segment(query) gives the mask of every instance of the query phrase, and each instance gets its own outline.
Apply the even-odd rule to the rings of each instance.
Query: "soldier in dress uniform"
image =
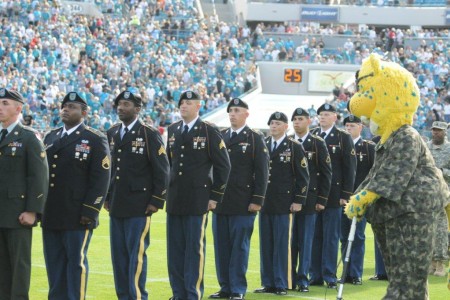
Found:
[[[105,135],[83,124],[84,118],[87,113],[87,103],[77,92],[70,92],[63,98],[60,111],[61,119],[64,125],[49,132],[44,139],[47,154],[50,173],[50,180],[48,197],[45,207],[42,220],[44,253],[49,284],[49,290],[48,299],[85,299],[89,267],[87,256],[88,249],[93,230],[99,225],[98,216],[107,192],[110,175],[110,155]]]
[[[192,91],[184,91],[180,97],[179,106],[182,119],[168,126],[168,136],[167,151],[171,167],[170,176],[169,194],[167,204],[167,231],[168,265],[169,278],[173,294],[172,300],[193,300],[201,299],[203,295],[203,277],[205,257],[205,232],[207,224],[208,212],[215,209],[218,202],[222,201],[231,166],[227,150],[220,131],[214,126],[199,119],[199,111],[201,107],[200,95]]]
[[[30,286],[32,229],[37,223],[38,215],[43,212],[48,186],[48,169],[46,155],[43,144],[37,136],[37,132],[30,128],[22,125],[19,118],[24,102],[23,97],[16,91],[0,88],[0,120],[1,124],[0,143],[0,207],[0,300],[27,300]]]
[[[116,293],[119,300],[132,299],[148,300],[148,293],[145,288],[147,272],[147,258],[145,253],[150,241],[150,216],[164,207],[167,193],[169,166],[165,148],[161,136],[157,130],[144,124],[139,118],[142,105],[141,96],[128,91],[123,91],[114,99],[114,104],[121,122],[110,128],[107,133],[112,159],[111,183],[105,204],[110,216],[110,229],[111,251]]]
[[[331,104],[324,104],[318,108],[319,121],[320,127],[314,130],[313,134],[318,135],[325,140],[331,160],[332,168],[332,178],[331,187],[327,203],[325,209],[318,214],[316,223],[312,254],[312,262],[310,270],[310,285],[323,285],[324,280],[329,288],[336,288],[337,284],[336,273],[342,208],[347,202],[354,189],[354,181],[356,170],[356,159],[354,145],[350,134],[336,127],[335,123],[337,119],[336,109]]]
[[[346,130],[352,137],[355,148],[357,162],[357,166],[354,187],[354,191],[358,186],[364,180],[373,165],[375,152],[375,143],[361,138],[361,134],[363,127],[361,120],[358,117],[351,115],[342,120]],[[341,279],[348,283],[351,283],[355,285],[362,285],[363,266],[365,250],[365,235],[366,219],[363,217],[357,224],[353,243],[352,244],[346,277]],[[343,215],[341,222],[341,251],[342,257],[345,257],[347,243],[352,221]]]
[[[308,112],[302,108],[297,108],[293,113],[291,119],[295,133],[292,138],[302,144],[308,160],[308,168],[310,177],[306,202],[301,211],[294,216],[294,221],[292,245],[292,271],[295,285],[300,292],[309,292],[309,284],[308,275],[311,262],[311,253],[314,235],[317,213],[324,209],[327,201],[331,185],[331,179],[332,175],[330,158],[325,141],[321,138],[309,132],[309,127],[312,121]]]
[[[223,299],[240,300],[244,299],[247,289],[246,271],[247,271],[250,246],[250,240],[252,235],[256,213],[260,210],[263,203],[267,186],[269,155],[262,134],[250,129],[246,124],[246,120],[249,115],[247,103],[236,97],[229,102],[227,110],[230,119],[231,127],[222,131],[225,143],[227,147],[231,163],[231,171],[222,203],[218,203],[213,215],[212,226],[213,230],[216,268],[217,277],[221,288],[219,292],[209,296],[210,299]]]
[[[259,221],[260,231],[261,279],[263,287],[254,291],[257,293],[273,293],[277,295],[287,295],[287,289],[292,289],[291,250],[291,245],[293,221],[293,214],[299,212],[306,201],[309,178],[307,159],[301,145],[286,135],[288,127],[288,118],[284,113],[274,112],[270,117],[268,123],[270,127],[270,135],[266,140],[266,145],[270,149],[269,178],[265,202],[261,212]]]

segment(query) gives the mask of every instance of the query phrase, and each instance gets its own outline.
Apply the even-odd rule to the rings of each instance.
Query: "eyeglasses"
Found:
[[[359,69],[355,74],[355,80],[356,78],[355,85],[356,92],[359,92],[359,82],[364,79],[368,77],[373,77],[374,75],[374,73],[373,72],[361,77],[359,77]]]

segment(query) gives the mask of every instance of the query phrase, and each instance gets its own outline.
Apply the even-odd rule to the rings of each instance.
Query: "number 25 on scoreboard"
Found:
[[[302,81],[302,70],[300,69],[294,69],[286,68],[288,69],[284,69],[284,81],[286,82],[301,83]]]

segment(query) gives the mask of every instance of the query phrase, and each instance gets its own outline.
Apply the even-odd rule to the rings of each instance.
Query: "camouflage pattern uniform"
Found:
[[[367,208],[366,216],[373,228],[383,256],[389,281],[387,292],[383,299],[395,300],[410,299],[419,300],[428,299],[427,282],[427,275],[431,259],[432,235],[428,234],[433,230],[433,220],[437,211],[443,207],[442,192],[448,193],[447,186],[440,171],[435,167],[433,158],[425,143],[415,129],[408,125],[404,125],[390,135],[385,144],[377,144],[374,165],[366,178],[359,187],[356,193],[364,189],[377,193],[381,197]]]
[[[448,223],[446,213],[443,207],[438,213],[436,218],[435,225],[435,230],[432,231],[435,233],[435,238],[433,252],[433,261],[444,261],[448,260]],[[431,153],[433,156],[435,161],[436,167],[442,170],[445,181],[450,185],[450,143],[447,139],[447,137],[445,137],[444,143],[440,145],[434,145],[431,141],[427,143]],[[444,206],[446,206],[450,200],[448,197],[444,201]]]

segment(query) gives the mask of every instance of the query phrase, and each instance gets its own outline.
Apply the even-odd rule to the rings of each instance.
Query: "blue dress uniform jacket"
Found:
[[[169,174],[169,166],[167,157],[163,142],[159,132],[155,129],[145,125],[139,120],[138,120],[130,131],[121,138],[120,133],[121,126],[118,124],[109,129],[107,133],[109,143],[112,157],[111,183],[107,199],[110,209],[110,216],[118,218],[141,217],[145,216],[145,211],[148,204],[151,204],[158,208],[163,208],[166,199]]]
[[[266,201],[261,211],[268,214],[290,214],[290,207],[292,203],[305,204],[308,190],[309,176],[307,160],[302,146],[298,142],[286,137],[273,152],[270,152],[269,173],[269,182],[266,194]],[[270,149],[273,140],[269,136],[266,140],[266,146]]]
[[[34,130],[19,123],[5,138],[0,144],[0,180],[2,183],[0,187],[0,228],[23,228],[18,219],[19,215],[23,212],[27,211],[42,214],[47,195],[48,183],[48,169],[45,150],[41,141],[37,138],[37,134]]]
[[[340,199],[344,199],[348,200],[353,193],[354,187],[354,182],[356,170],[356,159],[353,141],[349,133],[337,128],[334,126],[330,132],[325,138],[325,140],[331,160],[332,168],[332,175],[331,188],[326,206],[335,208],[340,207]],[[320,128],[313,130],[313,134],[318,135],[320,134]]]
[[[183,139],[182,135],[183,120],[172,124],[168,128],[168,136],[167,151],[171,167],[169,191],[167,207],[167,212],[174,215],[204,215],[207,211],[209,200],[221,202],[223,197],[231,166],[227,150],[220,131],[215,127],[203,121],[199,118],[191,129]]]
[[[248,212],[249,204],[263,205],[265,195],[267,187],[268,173],[268,165],[269,157],[263,136],[246,126],[242,130],[232,141],[230,141],[231,129],[224,129],[222,133],[228,152],[232,167],[222,203],[218,204],[214,212],[218,214],[233,215],[242,215],[255,214]]]
[[[82,124],[74,132],[65,138],[61,139],[62,127],[51,131],[46,135],[44,141],[48,158],[50,177],[49,195],[45,207],[42,223],[42,227],[46,229],[65,230],[84,230],[86,226],[80,224],[80,217],[84,216],[94,220],[90,228],[98,227],[98,215],[103,204],[107,190],[110,177],[110,155],[106,138],[103,134]]]

